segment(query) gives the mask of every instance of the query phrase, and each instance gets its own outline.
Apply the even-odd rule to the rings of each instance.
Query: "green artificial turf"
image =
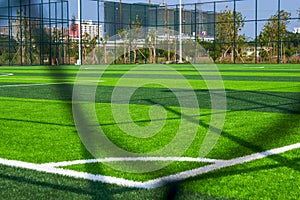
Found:
[[[104,70],[104,66],[85,66],[81,77],[85,80],[95,80],[99,73],[103,73],[100,83],[86,82],[87,94],[92,86],[97,86],[94,105],[98,122],[107,137],[118,146],[130,152],[143,153],[151,152],[162,148],[171,142],[179,129],[181,117],[181,109],[178,99],[168,87],[160,82],[172,85],[172,88],[180,94],[184,103],[194,93],[199,101],[199,108],[192,107],[185,108],[199,113],[188,119],[193,122],[199,120],[196,135],[191,138],[192,142],[182,154],[183,156],[198,157],[202,142],[211,122],[211,116],[226,114],[226,120],[219,140],[207,157],[219,159],[230,159],[300,142],[300,65],[270,65],[266,64],[250,65],[238,65],[218,65],[218,71],[206,65],[196,71],[191,65],[169,65],[182,74],[180,79],[173,71],[163,70],[158,66],[148,66],[143,70],[134,70],[137,65],[113,65]],[[8,67],[0,66],[0,75],[13,72],[13,76],[0,76],[0,158],[25,161],[35,163],[42,163],[88,159],[94,158],[82,143],[74,122],[72,110],[73,85],[79,70],[79,66],[57,66],[53,67],[41,66],[34,67],[20,66]],[[289,152],[207,173],[182,181],[176,185],[178,199],[222,199],[226,198],[241,199],[296,199],[300,195],[299,150],[295,149]],[[168,192],[169,187],[148,190],[128,188],[42,173],[1,165],[0,184],[0,197],[4,199],[26,199],[34,197],[41,199],[48,197],[62,199],[95,199],[105,197],[109,199],[163,199]],[[174,162],[161,170],[139,175],[120,172],[100,163],[68,166],[67,169],[143,181],[203,166],[205,163],[185,162]],[[164,121],[162,129],[150,138],[137,138],[128,134],[120,128],[120,124],[135,124],[146,129],[152,120],[149,115],[149,109],[155,104],[159,104],[166,109],[166,116],[156,116],[155,121],[159,122]],[[132,121],[116,122],[112,112],[112,95],[115,87],[125,91],[146,80],[150,83],[138,88],[130,99],[130,103],[118,102],[114,104],[120,108],[128,106]],[[226,110],[211,110],[211,92],[223,89],[217,80],[221,74],[226,94]],[[192,88],[186,88],[185,81],[190,84]],[[127,78],[122,77],[125,73],[130,73]],[[213,88],[207,87],[208,82]]]
[[[77,171],[82,171],[94,174],[98,174],[115,177],[122,178],[130,180],[146,182],[145,181],[151,180],[162,177],[175,174],[181,172],[190,170],[204,166],[210,163],[198,162],[179,162],[175,161],[175,162],[169,161],[171,162],[155,161],[128,161],[124,162],[99,163],[83,164],[75,165],[71,165],[63,168],[67,169],[71,169]],[[155,167],[162,168],[158,170],[141,173],[134,173],[133,168],[137,171],[139,166],[146,169],[151,169]]]
[[[242,164],[212,172],[183,181],[180,184],[184,191],[190,191],[202,193],[214,196],[219,196],[240,199],[298,199],[300,186],[299,178],[300,174],[299,156],[300,150],[296,149],[282,154],[270,156],[270,157]]]

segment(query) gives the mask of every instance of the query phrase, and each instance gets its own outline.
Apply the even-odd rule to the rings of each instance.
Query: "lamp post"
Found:
[[[182,0],[180,0],[179,5],[179,63],[182,63]]]
[[[82,54],[81,43],[82,43],[81,38],[81,0],[78,0],[78,17],[79,21],[78,30],[79,40],[78,49],[79,59],[78,57],[77,65],[81,65],[81,63],[82,57],[81,59]]]

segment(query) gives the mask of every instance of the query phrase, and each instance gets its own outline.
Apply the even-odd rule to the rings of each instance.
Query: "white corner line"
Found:
[[[278,154],[286,152],[295,149],[300,148],[300,143],[295,143],[297,144],[294,144],[266,151],[252,154],[250,155],[240,157],[213,164],[198,168],[182,172],[172,175],[159,178],[155,179],[145,182],[144,183],[147,188],[153,188],[160,187],[166,184],[167,183],[179,181],[192,177],[206,173],[216,170],[236,165],[241,164],[252,161],[268,157],[269,156]]]
[[[81,164],[96,163],[100,162],[101,163],[109,162],[128,161],[145,161],[143,162],[152,161],[168,161],[187,162],[201,162],[212,163],[223,162],[224,160],[215,159],[203,158],[183,157],[111,157],[107,158],[97,159],[77,160],[71,161],[55,162],[42,164],[44,166],[54,167],[58,167],[74,165]]]
[[[269,156],[278,154],[286,152],[291,150],[300,148],[300,143],[294,144],[270,150],[236,158],[228,160],[219,161],[209,165],[202,167],[186,171],[171,175],[158,178],[144,182],[129,180],[122,178],[101,175],[97,175],[88,173],[54,167],[53,163],[37,164],[25,162],[21,161],[11,160],[0,158],[0,164],[8,166],[21,168],[33,170],[43,172],[61,175],[75,178],[79,178],[106,183],[122,186],[136,188],[143,188],[148,189],[160,187],[165,185],[171,182],[180,181],[192,177],[220,169],[256,160],[264,158]],[[106,158],[105,160],[109,162],[116,161],[124,161],[123,158]],[[127,160],[132,161],[137,161],[137,158],[126,158]],[[96,161],[96,159],[91,159],[84,163],[92,162]],[[167,159],[162,157],[158,157],[159,159],[163,160]],[[60,164],[69,163],[71,162],[60,162]],[[152,161],[154,158],[152,156]],[[182,159],[185,160],[185,158]]]
[[[128,180],[121,178],[107,176],[101,175],[97,175],[84,172],[80,172],[72,170],[51,167],[42,165],[43,164],[37,164],[20,161],[3,159],[4,158],[0,158],[0,164],[8,166],[21,168],[26,169],[33,170],[41,172],[49,173],[66,176],[76,178],[80,178],[89,180],[93,181],[97,181],[105,183],[116,184],[121,186],[134,187],[143,187],[143,182],[139,182],[130,180]]]

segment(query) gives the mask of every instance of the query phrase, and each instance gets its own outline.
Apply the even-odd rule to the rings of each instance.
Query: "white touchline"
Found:
[[[177,157],[148,157],[126,158],[110,158],[96,159],[82,160],[53,163],[37,164],[20,161],[3,159],[4,158],[0,158],[0,164],[15,167],[34,170],[42,172],[50,173],[72,177],[76,178],[80,178],[89,180],[129,187],[138,188],[145,188],[147,189],[159,187],[171,182],[179,181],[202,174],[210,172],[216,170],[252,161],[264,158],[269,156],[278,154],[286,152],[295,149],[300,148],[300,143],[294,144],[270,150],[236,158],[228,160],[220,160],[201,158]],[[179,161],[202,162],[212,162],[214,163],[206,166],[190,170],[171,175],[158,178],[144,182],[128,180],[122,178],[110,177],[112,176],[97,175],[84,172],[80,172],[72,170],[57,168],[59,166],[65,166],[77,164],[81,164],[97,162],[129,161],[173,161],[175,160]]]
[[[266,68],[264,66],[260,66],[254,67],[244,66],[244,68]]]
[[[85,83],[86,82],[91,83],[95,83],[100,82],[98,83],[103,82],[107,82],[104,80],[80,80],[76,82],[81,83]]]
[[[0,76],[13,76],[15,74],[11,73],[0,73]]]
[[[34,84],[35,83],[29,84],[21,84],[5,85],[0,85],[0,88],[5,87],[24,87],[33,86],[37,86],[52,85],[63,84],[67,84],[71,82],[61,82],[59,83],[48,83],[38,84],[40,83]]]
[[[52,78],[31,78],[33,77],[25,78],[19,77],[17,78],[13,77],[10,77],[6,78],[1,78],[1,80],[29,80],[33,81],[31,80],[44,81],[51,81],[54,79]],[[56,80],[65,81],[69,81],[69,79],[62,78],[58,79],[56,77]]]
[[[62,84],[73,84],[73,82],[64,80],[64,82],[54,83],[36,83],[22,84],[18,84],[4,85],[0,85],[0,87],[20,87],[37,86],[49,85]],[[26,79],[18,78],[10,79],[12,78],[7,78],[7,80],[28,80],[32,81],[35,80],[46,81],[50,81],[54,79]],[[96,81],[90,80],[83,80],[85,81],[81,81],[81,83],[91,83],[98,82],[98,83],[107,82],[104,80],[94,80]],[[5,79],[0,79],[3,80]],[[63,80],[62,78],[61,80]]]

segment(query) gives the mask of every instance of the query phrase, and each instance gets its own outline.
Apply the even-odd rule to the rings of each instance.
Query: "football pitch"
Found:
[[[300,195],[300,65],[293,64],[277,65],[268,64],[246,65],[217,65],[217,69],[205,65],[197,71],[192,65],[169,65],[165,68],[158,65],[112,65],[108,67],[91,65],[79,67],[75,66],[0,66],[0,137],[0,199],[196,199],[297,199]],[[98,125],[108,139],[119,148],[142,155],[161,149],[171,143],[183,125],[184,140],[192,140],[179,156],[110,156],[95,157],[79,132],[83,129],[81,121],[90,120],[90,113],[82,107],[83,115],[76,121],[74,113],[74,86],[83,80],[83,98],[91,98]],[[218,116],[223,116],[225,120],[221,127],[221,133],[212,148],[205,157],[199,157],[199,151],[205,140],[206,133],[214,129],[211,125]],[[129,130],[133,127],[143,130],[161,125],[156,133],[145,136],[143,131],[131,135]],[[139,173],[129,172],[132,167],[138,169],[147,166],[164,166],[148,172]],[[212,99],[222,89],[226,94],[226,101],[212,103]],[[128,100],[122,95],[118,96],[117,91],[126,92],[136,87]],[[192,93],[198,101],[196,107],[189,107]],[[131,121],[124,118],[125,113],[120,112],[124,107],[128,108]],[[196,127],[195,134],[190,138],[189,127]],[[97,86],[95,93],[90,94],[88,88]],[[158,110],[164,109],[164,116],[154,114]],[[221,109],[218,104],[224,104],[226,109]],[[187,112],[195,115],[184,115],[183,110]],[[186,89],[186,82],[191,87]],[[176,154],[176,144],[173,148]]]

